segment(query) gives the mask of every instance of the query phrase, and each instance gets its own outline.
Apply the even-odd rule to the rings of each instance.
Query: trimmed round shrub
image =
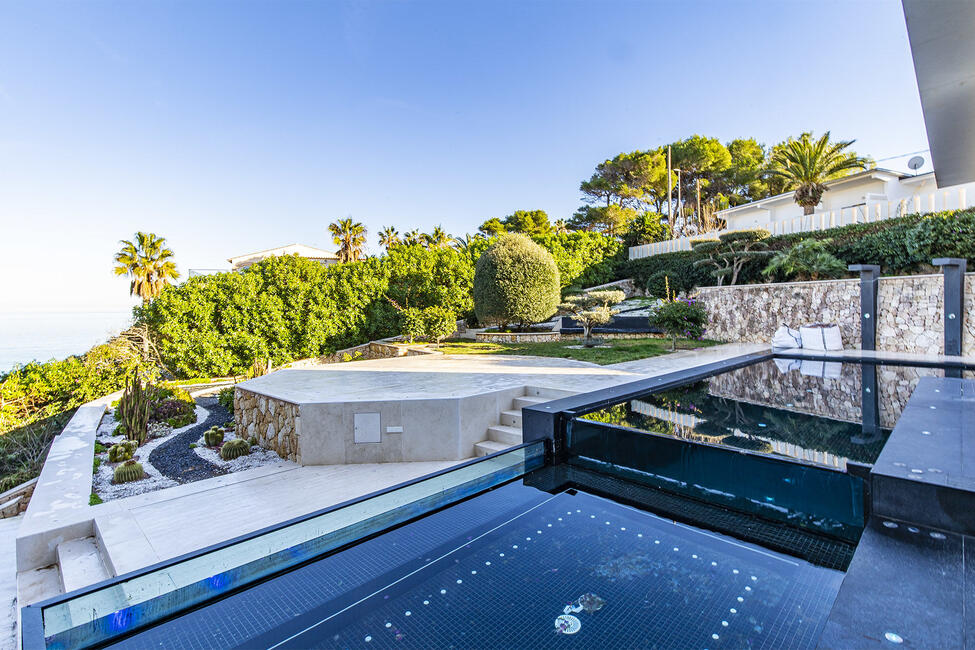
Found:
[[[429,339],[438,343],[455,332],[457,319],[454,313],[448,309],[437,305],[422,309],[422,316],[424,323],[424,335]]]
[[[560,302],[560,275],[554,259],[550,253],[524,235],[516,234],[504,234],[478,258],[475,270],[473,294],[476,315],[479,321],[496,323],[503,328],[510,324],[526,325],[543,321],[554,314]]]
[[[649,296],[656,298],[660,298],[667,299],[667,288],[669,288],[671,294],[679,294],[687,291],[693,288],[684,285],[680,276],[673,272],[661,270],[654,273],[647,281],[645,288]]]

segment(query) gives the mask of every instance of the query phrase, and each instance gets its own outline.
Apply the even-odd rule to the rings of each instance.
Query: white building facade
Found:
[[[828,187],[814,213],[804,216],[802,207],[795,204],[792,191],[717,212],[717,217],[726,223],[726,228],[719,231],[637,246],[629,248],[629,258],[634,259],[670,252],[690,249],[691,241],[700,237],[715,236],[727,231],[763,228],[775,235],[822,230],[857,223],[864,223],[893,218],[913,213],[924,213],[967,208],[975,202],[975,183],[938,189],[934,172],[912,175],[884,169],[872,169],[829,182]]]

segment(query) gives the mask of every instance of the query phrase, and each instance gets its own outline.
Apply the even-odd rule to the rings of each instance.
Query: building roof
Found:
[[[909,174],[881,168],[874,168],[829,181],[825,183],[829,189],[837,186],[860,181],[870,181],[878,179],[885,180],[899,180],[913,177]],[[743,210],[759,208],[767,204],[773,204],[793,201],[794,191],[790,191],[718,211],[717,215],[728,215]]]
[[[228,259],[228,262],[234,265],[249,260],[257,258],[262,259],[273,256],[296,254],[302,257],[314,259],[338,259],[337,253],[301,244],[295,243],[261,251],[235,256]]]

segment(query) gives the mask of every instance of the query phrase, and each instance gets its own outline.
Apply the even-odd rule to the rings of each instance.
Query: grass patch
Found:
[[[97,473],[98,470],[102,462],[102,458],[98,456],[95,456],[93,460],[93,474]]]
[[[103,501],[96,493],[92,492],[90,496],[89,503],[90,506],[94,506],[103,503]]]
[[[503,343],[456,340],[445,341],[438,349],[447,354],[487,354],[532,356],[564,358],[606,365],[653,357],[669,353],[671,346],[671,339],[654,338],[618,339],[605,341],[611,348],[583,348],[575,349],[567,346],[581,345],[581,341],[567,341],[536,343]],[[685,340],[678,339],[678,349],[692,349],[714,345],[715,341]]]

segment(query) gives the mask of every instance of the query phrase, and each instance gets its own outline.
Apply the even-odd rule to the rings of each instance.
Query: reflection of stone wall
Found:
[[[299,446],[300,420],[298,406],[289,402],[256,394],[238,387],[235,389],[234,402],[235,429],[238,436],[246,438],[255,437],[260,446],[272,450],[285,459],[301,463],[301,455]]]
[[[859,279],[785,283],[700,288],[700,297],[709,313],[708,338],[726,341],[770,342],[775,330],[782,322],[794,327],[813,322],[832,322],[840,326],[845,348],[860,347]],[[938,354],[943,352],[943,279],[941,275],[882,277],[879,284],[877,335],[877,350]],[[975,272],[966,276],[964,305],[965,315],[962,346],[962,355],[975,355]]]
[[[782,372],[771,362],[757,364],[709,378],[709,393],[712,395],[839,420],[858,422],[862,421],[861,365],[857,364],[844,364],[839,378],[826,378],[804,375],[798,370]],[[893,429],[921,376],[942,376],[940,369],[900,366],[877,366],[877,379],[879,394],[880,426]],[[819,362],[804,361],[807,369],[815,369],[822,366]]]

